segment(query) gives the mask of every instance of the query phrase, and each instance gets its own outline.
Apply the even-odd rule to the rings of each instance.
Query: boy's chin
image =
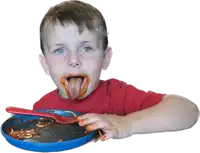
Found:
[[[71,96],[67,96],[69,95],[65,92],[65,89],[63,92],[63,89],[58,89],[58,92],[59,96],[65,99],[70,100],[79,101],[83,100],[89,96],[89,94],[87,93],[83,96],[75,98],[73,99],[69,97]]]

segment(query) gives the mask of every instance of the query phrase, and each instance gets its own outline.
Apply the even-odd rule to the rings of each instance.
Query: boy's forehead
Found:
[[[46,44],[47,42],[48,47],[51,47],[57,44],[62,43],[70,45],[74,45],[84,41],[88,42],[93,43],[96,45],[98,37],[97,39],[97,36],[98,34],[94,32],[90,32],[90,31],[86,29],[81,33],[79,32],[79,28],[74,24],[68,24],[64,26],[60,25],[61,24],[57,24],[53,26],[50,26],[50,25],[45,28],[43,37],[45,42]]]

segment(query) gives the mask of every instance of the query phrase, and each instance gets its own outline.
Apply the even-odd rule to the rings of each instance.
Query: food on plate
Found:
[[[17,126],[11,126],[10,128],[6,129],[6,133],[13,138],[20,140],[34,138],[32,137],[39,136],[40,136],[41,130],[41,128],[45,127],[49,125],[55,121],[53,119],[45,118],[39,118],[41,119],[33,120],[29,120],[26,124],[26,125],[29,124],[31,128],[23,129],[17,129]],[[32,127],[31,126],[31,125],[36,125]],[[23,128],[23,123],[21,124],[22,126]]]
[[[47,122],[47,123],[39,121],[38,121],[36,125],[37,127],[42,128],[49,125],[51,122]]]
[[[16,139],[29,139],[33,137],[34,136],[40,135],[39,134],[39,133],[37,129],[23,130],[24,129],[14,131],[12,128],[9,134],[10,136]]]
[[[5,127],[4,132],[5,130],[6,134],[13,138],[18,140],[22,140],[28,142],[60,142],[72,140],[88,135],[88,134],[93,131],[87,131],[87,127],[80,127],[78,123],[63,124],[57,123],[54,119],[45,117],[41,117],[41,118],[27,120],[23,120],[23,118],[11,118],[7,121],[10,126]],[[73,116],[75,116],[74,112],[73,114],[72,112]]]
[[[63,139],[60,139],[56,142],[63,142]]]

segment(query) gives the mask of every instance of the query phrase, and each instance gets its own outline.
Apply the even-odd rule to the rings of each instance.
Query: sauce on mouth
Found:
[[[73,100],[78,99],[78,100],[82,99],[85,95],[87,91],[88,86],[90,81],[90,78],[86,75],[85,74],[77,75],[70,74],[70,75],[65,76],[61,77],[60,82],[61,84],[64,88],[69,98],[69,99]]]

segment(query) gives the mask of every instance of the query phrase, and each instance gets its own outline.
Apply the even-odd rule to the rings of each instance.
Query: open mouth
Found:
[[[86,77],[82,76],[70,76],[65,79],[68,80],[69,80],[73,78],[79,78],[84,79]]]
[[[70,73],[70,75],[62,77],[60,81],[61,85],[64,87],[67,94],[70,99],[79,99],[83,98],[87,90],[89,82],[89,77],[86,75],[71,75]]]
[[[80,86],[81,89],[83,85],[85,80],[86,80],[86,77],[82,76],[70,76],[65,78],[67,86],[72,82],[76,82],[74,81],[79,82]]]

